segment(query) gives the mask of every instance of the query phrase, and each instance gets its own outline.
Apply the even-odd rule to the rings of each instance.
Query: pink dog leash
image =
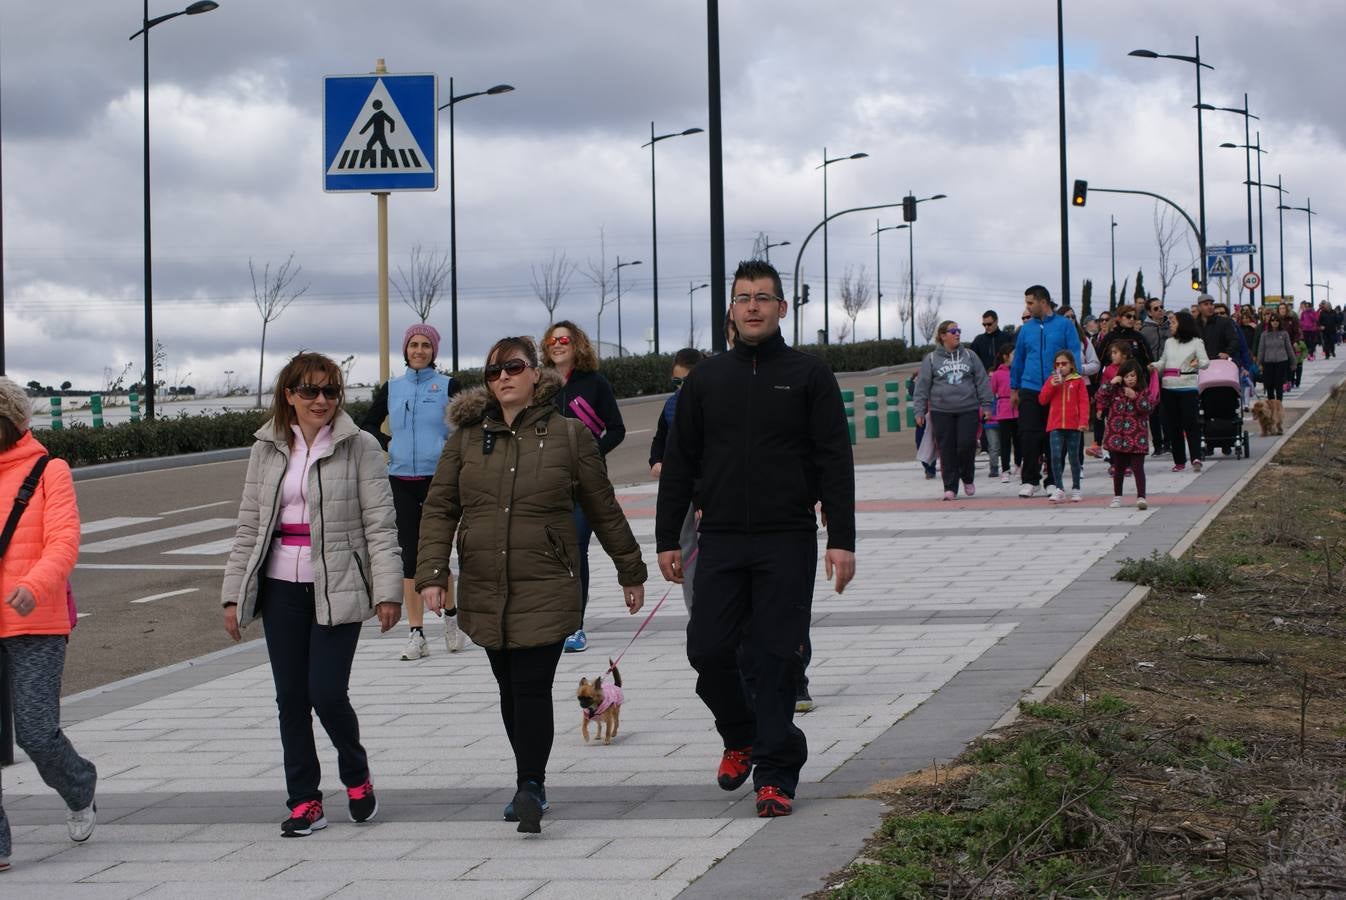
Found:
[[[606,671],[610,673],[616,669],[618,663],[645,629],[667,599],[675,585],[671,584],[665,593],[644,620],[627,644],[610,663],[610,668]],[[698,546],[688,557],[683,566],[685,572],[686,565],[694,561],[700,551]]]

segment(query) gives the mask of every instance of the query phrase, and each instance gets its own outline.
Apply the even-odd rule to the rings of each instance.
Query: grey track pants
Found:
[[[79,755],[60,728],[60,690],[67,640],[64,635],[22,635],[0,640],[0,646],[4,649],[15,694],[14,702],[16,743],[31,759],[44,782],[54,789],[71,810],[85,809],[93,802],[97,771],[93,763]],[[0,803],[0,857],[9,857],[11,850],[11,838],[8,820]]]

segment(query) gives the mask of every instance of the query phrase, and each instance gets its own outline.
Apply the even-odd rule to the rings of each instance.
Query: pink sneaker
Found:
[[[943,501],[954,501],[956,494],[952,491],[945,491],[942,496]]]
[[[965,482],[963,486],[966,496],[971,497],[975,495],[975,485],[971,482]]]

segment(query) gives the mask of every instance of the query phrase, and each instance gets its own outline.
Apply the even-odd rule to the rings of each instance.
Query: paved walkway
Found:
[[[1251,465],[1218,454],[1202,474],[1172,474],[1163,460],[1150,465],[1151,510],[1108,509],[1111,489],[1100,462],[1087,463],[1084,502],[1060,507],[1012,496],[1019,486],[981,478],[976,499],[943,504],[915,463],[859,466],[859,576],[840,598],[819,579],[815,600],[812,690],[819,708],[800,719],[812,747],[793,818],[756,820],[748,789],[726,795],[712,783],[720,746],[684,658],[682,597],[675,592],[622,662],[627,698],[620,735],[612,746],[582,743],[572,686],[623,647],[638,622],[621,611],[613,567],[595,546],[589,653],[563,657],[555,693],[558,734],[547,781],[552,807],[539,837],[520,836],[499,815],[512,793],[513,766],[499,721],[495,685],[479,648],[448,656],[432,625],[434,656],[413,664],[397,661],[404,630],[382,637],[368,628],[358,653],[352,685],[382,806],[378,821],[361,827],[347,823],[332,752],[323,751],[332,827],[305,840],[279,840],[283,785],[269,671],[260,641],[66,699],[64,715],[71,738],[100,767],[100,826],[89,844],[74,847],[65,837],[59,802],[25,761],[5,771],[5,800],[14,826],[14,867],[0,884],[46,897],[286,897],[454,896],[471,897],[779,897],[806,894],[855,855],[882,815],[882,805],[861,795],[876,782],[952,756],[1014,706],[1131,588],[1110,579],[1119,559],[1172,548]],[[653,486],[641,485],[620,492],[651,563]],[[1311,364],[1293,407],[1323,397],[1341,367],[1334,361]],[[215,608],[205,605],[201,627],[215,627]],[[1253,437],[1255,457],[1274,441]],[[664,592],[652,582],[651,607]]]

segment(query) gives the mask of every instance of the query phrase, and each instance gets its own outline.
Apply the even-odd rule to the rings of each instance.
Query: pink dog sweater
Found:
[[[603,686],[603,700],[601,704],[592,710],[586,710],[585,717],[591,720],[600,717],[614,705],[620,705],[623,700],[623,692],[622,688],[613,684]]]

